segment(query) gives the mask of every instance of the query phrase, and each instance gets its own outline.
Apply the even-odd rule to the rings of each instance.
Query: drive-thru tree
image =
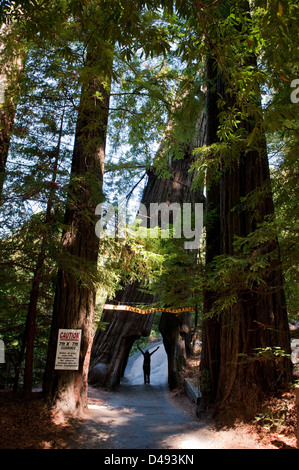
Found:
[[[124,311],[111,311],[105,310],[102,319],[106,325],[104,331],[102,325],[98,329],[94,340],[90,368],[90,383],[97,386],[111,387],[118,384],[124,373],[131,348],[134,342],[142,336],[149,336],[155,314],[141,315],[137,313]],[[192,184],[194,177],[191,167],[194,160],[193,151],[195,147],[204,143],[205,133],[205,120],[202,112],[197,120],[193,118],[194,132],[196,141],[186,142],[181,142],[182,157],[178,159],[173,158],[172,152],[163,148],[166,143],[162,142],[161,147],[157,153],[156,159],[161,158],[162,150],[168,154],[168,177],[161,177],[155,167],[148,171],[148,178],[141,201],[147,212],[146,226],[150,228],[152,214],[151,209],[151,202],[160,205],[164,203],[169,207],[173,204],[179,204],[182,208],[184,203],[190,203],[194,211],[195,203],[203,203],[202,191],[192,191]],[[161,317],[160,328],[168,358],[168,381],[171,388],[178,386],[180,379],[180,373],[186,358],[186,340],[190,342],[191,328],[190,312],[175,315],[163,312]],[[157,293],[146,292],[141,282],[136,281],[132,284],[128,284],[123,290],[117,292],[114,301],[119,304],[148,305],[158,300],[161,293],[161,287],[157,287]],[[173,298],[174,306],[178,307],[183,305],[175,305],[180,300]],[[137,219],[145,216],[144,212],[136,215]],[[182,297],[186,303],[187,292]],[[171,224],[171,209],[168,220]],[[194,253],[190,251],[190,257],[194,257]],[[183,240],[179,243],[183,246]],[[169,249],[174,248],[170,244]]]

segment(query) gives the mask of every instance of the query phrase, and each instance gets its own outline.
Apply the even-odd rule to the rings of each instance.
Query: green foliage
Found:
[[[279,145],[282,144],[286,152],[284,158],[279,160],[273,169],[272,175],[274,199],[276,210],[276,219],[275,217],[276,230],[279,237],[280,251],[285,283],[284,286],[286,296],[289,315],[296,320],[298,316],[299,291],[298,287],[299,279],[298,267],[299,259],[299,254],[298,250],[299,242],[298,238],[299,234],[299,229],[298,222],[299,218],[298,209],[298,193],[297,189],[298,179],[298,164],[297,151],[293,146],[295,142],[292,136],[291,141],[287,140],[281,139]]]
[[[201,292],[195,291],[199,276],[200,278],[199,267],[200,260],[197,254],[191,253],[183,248],[183,240],[171,237],[167,239],[160,238],[156,239],[157,251],[163,255],[160,273],[149,286],[149,291],[154,294],[158,295],[157,306],[163,306],[174,307],[193,306],[201,304]]]
[[[125,239],[112,238],[114,239],[105,238],[101,240],[100,244],[98,276],[99,287],[106,286],[106,295],[112,298],[116,291],[135,281],[139,281],[144,287],[150,286],[155,278],[159,278],[161,271],[161,264],[164,258],[162,253],[158,250],[154,240],[149,238],[140,239],[132,233]]]
[[[244,7],[245,3],[239,0],[231,2],[210,2],[206,3],[194,2],[195,9],[184,7],[181,2],[176,2],[179,14],[186,18],[184,25],[176,26],[179,32],[178,49],[183,61],[189,65],[195,61],[199,64],[207,54],[215,58],[216,66],[223,75],[226,83],[225,96],[219,97],[218,105],[221,109],[219,116],[218,142],[195,150],[197,159],[192,168],[198,172],[193,186],[209,187],[216,181],[221,182],[222,174],[227,171],[232,172],[239,163],[241,154],[245,156],[252,150],[259,150],[260,144],[266,135],[270,161],[273,165],[271,187],[266,185],[242,198],[233,211],[249,211],[259,220],[259,203],[273,193],[276,211],[274,218],[266,218],[256,229],[245,238],[234,239],[233,255],[218,256],[205,272],[205,286],[217,293],[217,299],[210,314],[219,316],[224,311],[228,311],[238,302],[243,291],[252,292],[268,289],[267,279],[277,264],[281,263],[285,279],[285,289],[289,314],[294,317],[298,314],[298,195],[296,177],[298,173],[298,105],[291,102],[291,81],[298,76],[298,36],[295,25],[298,20],[298,5],[287,1],[275,2],[258,1],[250,4],[250,14]],[[271,247],[278,236],[280,244],[280,253],[276,250],[265,250],[266,246]]]
[[[268,281],[269,277],[282,267],[286,279],[285,290],[289,314],[296,316],[298,303],[298,274],[297,263],[298,251],[296,242],[293,236],[293,227],[288,231],[289,222],[284,218],[285,214],[281,211],[277,218],[268,218],[262,223],[258,225],[257,229],[244,238],[239,236],[235,238],[233,255],[221,255],[216,257],[206,271],[206,278],[204,282],[207,289],[214,289],[218,295],[210,314],[219,316],[222,312],[229,311],[239,300],[245,292],[257,293],[274,291],[282,285],[269,285]],[[281,235],[279,249],[276,243],[277,235]]]
[[[37,257],[40,251],[40,241],[37,237],[37,229],[42,230],[44,226],[43,213],[31,217],[22,227],[10,236],[0,238],[1,259],[0,292],[0,303],[1,307],[0,324],[1,337],[5,344],[5,352],[7,376],[2,379],[1,386],[12,385],[12,376],[18,364],[24,338],[24,328],[26,321],[31,283]],[[39,372],[38,378],[40,383],[44,367],[51,321],[51,315],[55,284],[56,270],[51,253],[55,236],[53,233],[52,245],[47,247],[47,255],[41,281],[40,293],[36,331],[36,353],[34,366]],[[56,249],[59,242],[56,236]]]

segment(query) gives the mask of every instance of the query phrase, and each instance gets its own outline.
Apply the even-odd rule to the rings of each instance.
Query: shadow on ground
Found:
[[[211,426],[197,418],[194,411],[194,416],[177,406],[167,386],[167,358],[163,344],[159,343],[160,348],[152,357],[151,385],[144,385],[142,366],[143,357],[140,353],[136,354],[129,360],[124,379],[119,386],[110,391],[91,387],[89,391],[89,409],[85,420],[79,428],[76,436],[69,444],[68,448],[79,449],[214,449],[237,448],[258,448],[256,436],[244,436],[232,431],[228,434],[216,431]],[[150,349],[154,349],[158,344],[154,344]]]

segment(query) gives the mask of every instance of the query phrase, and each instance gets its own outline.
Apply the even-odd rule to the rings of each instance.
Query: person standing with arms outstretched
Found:
[[[144,376],[144,384],[148,383],[149,385],[150,383],[150,369],[151,359],[151,355],[159,349],[159,345],[154,351],[153,350],[150,354],[148,350],[147,349],[144,353],[142,350],[139,346],[137,343],[137,346],[141,353],[143,354],[144,358],[143,366]]]

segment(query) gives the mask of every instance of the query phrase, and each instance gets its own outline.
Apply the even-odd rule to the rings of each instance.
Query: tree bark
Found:
[[[103,313],[102,321],[110,324],[103,333],[99,328],[96,334],[92,349],[91,364],[89,379],[90,383],[96,386],[112,387],[118,384],[125,370],[130,350],[135,340],[141,337],[149,335],[154,318],[154,314],[146,315],[140,315],[130,312],[107,312]],[[171,178],[159,178],[154,169],[149,171],[148,178],[141,202],[149,209],[150,203],[165,203],[203,202],[204,199],[200,191],[190,191],[194,174],[189,171],[194,158],[191,147],[185,150],[185,157],[180,160],[171,159],[169,170],[171,174]],[[164,312],[161,318],[161,325],[168,323],[170,331],[162,327],[163,340],[168,354],[168,363],[170,380],[169,385],[173,388],[179,381],[178,373],[182,369],[178,365],[183,364],[186,358],[185,343],[181,341],[180,332],[190,329],[190,314],[169,315],[164,317]],[[138,282],[128,286],[114,299],[119,303],[152,303],[155,298],[151,295],[142,293],[138,289]],[[204,136],[204,118],[202,114],[197,124],[198,130],[199,142],[203,142]],[[196,142],[193,147],[203,145]],[[182,325],[186,323],[186,328]]]
[[[220,323],[217,318],[209,316],[209,313],[217,294],[211,290],[205,289],[203,298],[202,348],[200,365],[201,381],[201,389],[205,408],[216,398],[219,370],[220,348]],[[206,194],[206,270],[209,271],[210,264],[216,256],[220,254],[221,229],[220,224],[220,191],[219,182],[214,180],[212,175],[208,169],[207,177],[208,188]],[[221,81],[215,72],[216,63],[212,56],[208,56],[206,63],[206,79],[207,83],[206,102],[206,145],[211,145],[217,142],[217,132],[219,124],[217,102],[219,95],[223,91]]]
[[[289,385],[292,379],[290,358],[286,356],[282,357],[272,356],[268,358],[257,357],[257,351],[263,348],[280,348],[286,354],[290,354],[290,338],[286,306],[283,288],[283,281],[279,257],[279,248],[278,243],[275,239],[263,245],[263,253],[267,254],[276,253],[276,259],[272,260],[268,273],[263,277],[264,286],[254,286],[252,290],[239,293],[237,304],[228,312],[221,316],[220,355],[220,362],[217,395],[216,399],[219,409],[230,407],[235,413],[240,415],[241,407],[244,418],[251,418],[257,412],[258,406],[264,397]],[[266,197],[259,202],[259,220],[251,210],[240,212],[233,210],[244,196],[259,188],[263,188],[266,182],[270,184],[270,177],[265,142],[260,143],[260,152],[253,151],[241,156],[239,165],[231,172],[225,172],[221,179],[221,200],[220,213],[221,231],[222,237],[221,250],[223,254],[234,255],[233,241],[235,236],[243,237],[254,232],[257,223],[264,221],[267,216],[274,213],[272,197]]]
[[[3,186],[5,181],[6,171],[6,167],[8,156],[10,143],[16,111],[17,102],[19,97],[21,86],[21,78],[24,66],[24,58],[20,54],[16,57],[10,55],[9,59],[1,64],[0,75],[0,206],[3,202]],[[5,36],[11,34],[11,27],[3,24],[0,28],[1,33]],[[4,45],[0,43],[0,52],[3,53]]]
[[[175,315],[171,313],[163,312],[161,316],[159,327],[163,338],[163,342],[168,358],[168,385],[171,390],[175,389],[180,383],[182,373],[186,365],[186,360],[190,350],[191,336],[191,325],[192,321],[191,314],[188,312],[182,313]]]
[[[66,229],[62,238],[63,254],[62,265],[58,272],[47,363],[44,381],[44,390],[57,409],[63,412],[81,412],[87,405],[87,379],[91,348],[93,337],[93,323],[95,300],[95,283],[97,279],[97,265],[99,240],[95,232],[95,207],[103,201],[102,187],[104,167],[106,133],[109,105],[109,90],[106,83],[110,81],[112,62],[103,56],[99,46],[90,46],[87,57],[78,116],[71,172],[71,178],[65,218]],[[55,370],[55,358],[59,328],[80,329],[82,333],[79,367],[76,371]]]
[[[134,342],[142,336],[149,336],[154,318],[154,314],[140,315],[134,312],[122,311],[107,311],[103,311],[102,322],[109,323],[103,332],[100,327],[96,332],[92,348],[89,377],[89,383],[94,386],[102,386],[109,389],[120,383],[121,378],[124,373],[131,348]],[[113,303],[117,304],[136,303],[145,304],[153,302],[153,296],[139,291],[137,281],[131,285],[129,283],[125,289],[117,294]]]
[[[14,120],[15,112],[15,107],[13,103],[7,104],[9,100],[5,97],[6,103],[0,104],[0,204],[2,200],[3,185],[4,185],[6,170],[6,165],[7,161],[12,130]],[[5,88],[4,90],[4,97],[5,95]]]
[[[291,365],[290,358],[286,356],[278,357],[274,355],[267,358],[257,355],[257,351],[266,348],[281,348],[286,354],[290,354],[290,340],[281,269],[279,259],[279,249],[277,239],[264,243],[263,254],[277,253],[277,258],[272,263],[263,279],[264,285],[239,290],[237,303],[221,314],[220,318],[209,318],[209,312],[217,297],[217,292],[205,291],[204,307],[205,319],[203,331],[203,350],[201,364],[201,383],[203,398],[201,408],[211,405],[215,414],[224,417],[249,419],[255,415],[263,398],[288,385],[291,381]],[[232,168],[222,170],[219,185],[213,185],[212,201],[217,207],[216,230],[207,236],[207,266],[219,254],[231,256],[235,255],[234,241],[236,236],[245,237],[253,233],[258,224],[266,220],[267,216],[274,214],[273,202],[271,192],[260,198],[257,205],[252,209],[248,207],[236,210],[243,198],[262,188],[270,188],[270,177],[265,138],[261,140],[257,149],[241,153]],[[213,66],[210,78],[212,84],[224,82],[223,76]],[[208,89],[208,101],[214,102],[211,116],[215,120],[215,113],[220,113],[212,91]],[[209,143],[217,142],[218,118],[217,125],[208,131]],[[257,123],[244,122],[240,124],[249,134]],[[221,94],[228,102],[230,98],[225,96],[222,88]]]

